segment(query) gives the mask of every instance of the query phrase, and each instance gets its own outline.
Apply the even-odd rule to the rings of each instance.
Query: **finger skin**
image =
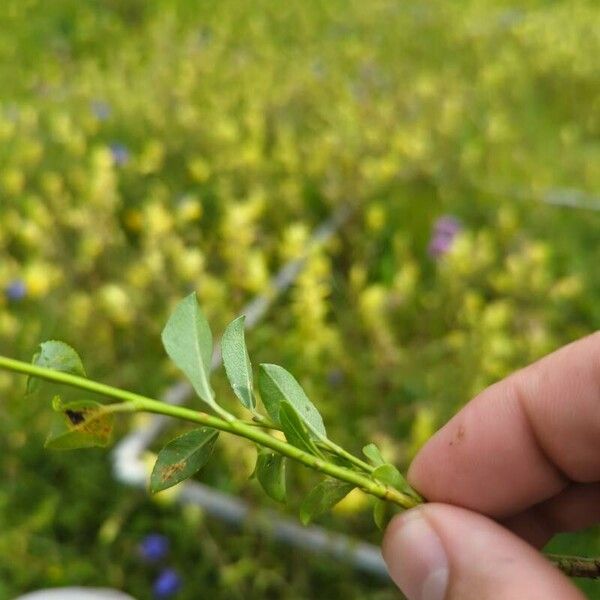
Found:
[[[534,600],[582,600],[583,596],[554,566],[537,551],[518,537],[486,517],[461,508],[441,504],[431,503],[417,509],[433,528],[439,537],[445,550],[449,566],[449,579],[447,591],[440,599],[449,600]],[[411,571],[415,555],[411,549],[403,546],[402,537],[403,523],[411,517],[405,513],[394,519],[388,528],[383,545],[383,554],[393,579],[409,595],[409,600],[424,600],[423,592]],[[419,573],[418,578],[423,579],[424,575]]]
[[[538,548],[542,548],[556,533],[577,531],[600,522],[600,483],[592,484],[574,484],[570,486],[555,497],[532,507],[519,514],[504,520],[502,524],[531,544]]]
[[[408,477],[411,484],[429,500],[449,503],[472,509],[497,518],[504,518],[518,514],[530,507],[558,495],[573,482],[590,483],[600,481],[600,331],[563,348],[487,389],[468,404],[438,432],[431,439],[418,454],[410,467]]]

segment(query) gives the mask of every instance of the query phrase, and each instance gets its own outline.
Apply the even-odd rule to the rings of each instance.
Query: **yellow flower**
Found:
[[[284,233],[280,251],[282,260],[286,262],[299,257],[304,253],[309,235],[308,229],[304,223],[300,222],[296,222],[287,226]]]
[[[562,300],[576,298],[582,294],[584,287],[583,283],[579,275],[571,275],[558,280],[554,284],[551,290],[551,294],[552,298]]]
[[[385,225],[387,217],[385,209],[381,204],[377,203],[372,205],[368,207],[366,215],[366,221],[368,229],[373,232],[377,232],[381,230]]]
[[[25,185],[25,175],[21,170],[13,167],[10,167],[3,170],[0,175],[0,185],[4,192],[10,196],[15,196],[23,192]]]
[[[416,291],[419,275],[419,269],[417,263],[411,260],[406,260],[394,278],[393,287],[395,291],[399,294],[402,300],[412,297]]]
[[[177,206],[177,210],[176,213],[178,221],[183,224],[200,220],[203,213],[203,208],[199,199],[192,195],[188,195],[181,199]]]
[[[125,212],[124,219],[124,223],[127,228],[128,229],[133,232],[137,232],[141,231],[143,227],[144,221],[143,215],[140,210],[134,209],[130,209]]]
[[[105,284],[98,292],[100,304],[111,320],[120,325],[127,325],[133,320],[134,316],[133,308],[129,296],[122,287],[117,284]]]
[[[68,313],[75,326],[79,328],[84,328],[88,323],[93,311],[93,304],[92,299],[89,295],[82,292],[74,292],[68,300]]]
[[[16,316],[8,312],[0,310],[0,336],[10,339],[14,338],[16,336],[19,329],[19,321]]]
[[[164,144],[158,140],[151,140],[144,147],[138,160],[139,167],[139,171],[144,174],[148,174],[156,172],[162,167],[165,154]]]
[[[487,305],[483,311],[482,318],[482,327],[494,330],[498,330],[506,327],[510,322],[513,316],[513,311],[510,305],[507,301],[496,301]]]
[[[174,258],[175,266],[177,274],[185,281],[194,281],[198,279],[203,271],[205,260],[204,255],[198,248],[192,248],[188,249],[182,249]]]
[[[191,159],[188,163],[188,170],[193,179],[199,183],[204,183],[210,176],[211,171],[209,163],[201,157],[198,156]]]
[[[34,298],[40,298],[46,296],[50,289],[59,281],[60,277],[59,271],[51,265],[46,263],[37,262],[29,265],[25,268],[23,278],[27,288],[29,297]]]
[[[166,209],[164,205],[159,201],[152,201],[144,208],[144,218],[146,231],[149,237],[162,236],[168,233],[172,230],[174,223],[173,217],[170,211]]]

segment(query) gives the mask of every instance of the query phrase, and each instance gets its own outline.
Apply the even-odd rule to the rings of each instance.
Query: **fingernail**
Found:
[[[448,560],[442,543],[436,532],[430,525],[420,509],[414,509],[396,518],[389,527],[383,545],[383,554],[391,577],[410,600],[445,600],[449,577]]]

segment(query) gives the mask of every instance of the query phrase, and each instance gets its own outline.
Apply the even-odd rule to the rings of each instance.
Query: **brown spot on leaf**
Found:
[[[103,439],[109,440],[112,430],[113,420],[112,415],[105,414],[101,411],[95,408],[85,407],[78,409],[69,408],[64,411],[64,416],[66,417],[68,426],[71,431],[77,431]]]
[[[68,409],[65,412],[65,413],[73,425],[78,425],[84,422],[85,418],[81,412],[76,411]]]
[[[162,469],[160,475],[160,479],[165,482],[170,480],[182,471],[186,465],[186,461],[181,461],[167,466]]]

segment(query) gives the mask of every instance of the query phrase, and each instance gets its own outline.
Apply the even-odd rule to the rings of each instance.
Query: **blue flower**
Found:
[[[138,548],[140,557],[146,562],[153,563],[157,562],[165,558],[169,552],[169,541],[166,536],[159,534],[150,534],[143,538]]]
[[[21,300],[26,296],[27,290],[24,281],[20,280],[14,280],[7,285],[5,289],[5,294],[8,299],[12,301],[17,302]]]
[[[99,100],[95,100],[91,102],[91,111],[99,121],[104,121],[109,118],[111,113],[111,109],[109,104],[103,101]]]
[[[174,569],[168,568],[162,571],[154,582],[153,587],[154,596],[159,599],[168,598],[172,596],[178,592],[181,586],[181,579],[177,572]]]
[[[125,165],[129,161],[130,155],[128,148],[123,144],[119,142],[113,142],[109,147],[111,151],[113,159],[118,166]]]

